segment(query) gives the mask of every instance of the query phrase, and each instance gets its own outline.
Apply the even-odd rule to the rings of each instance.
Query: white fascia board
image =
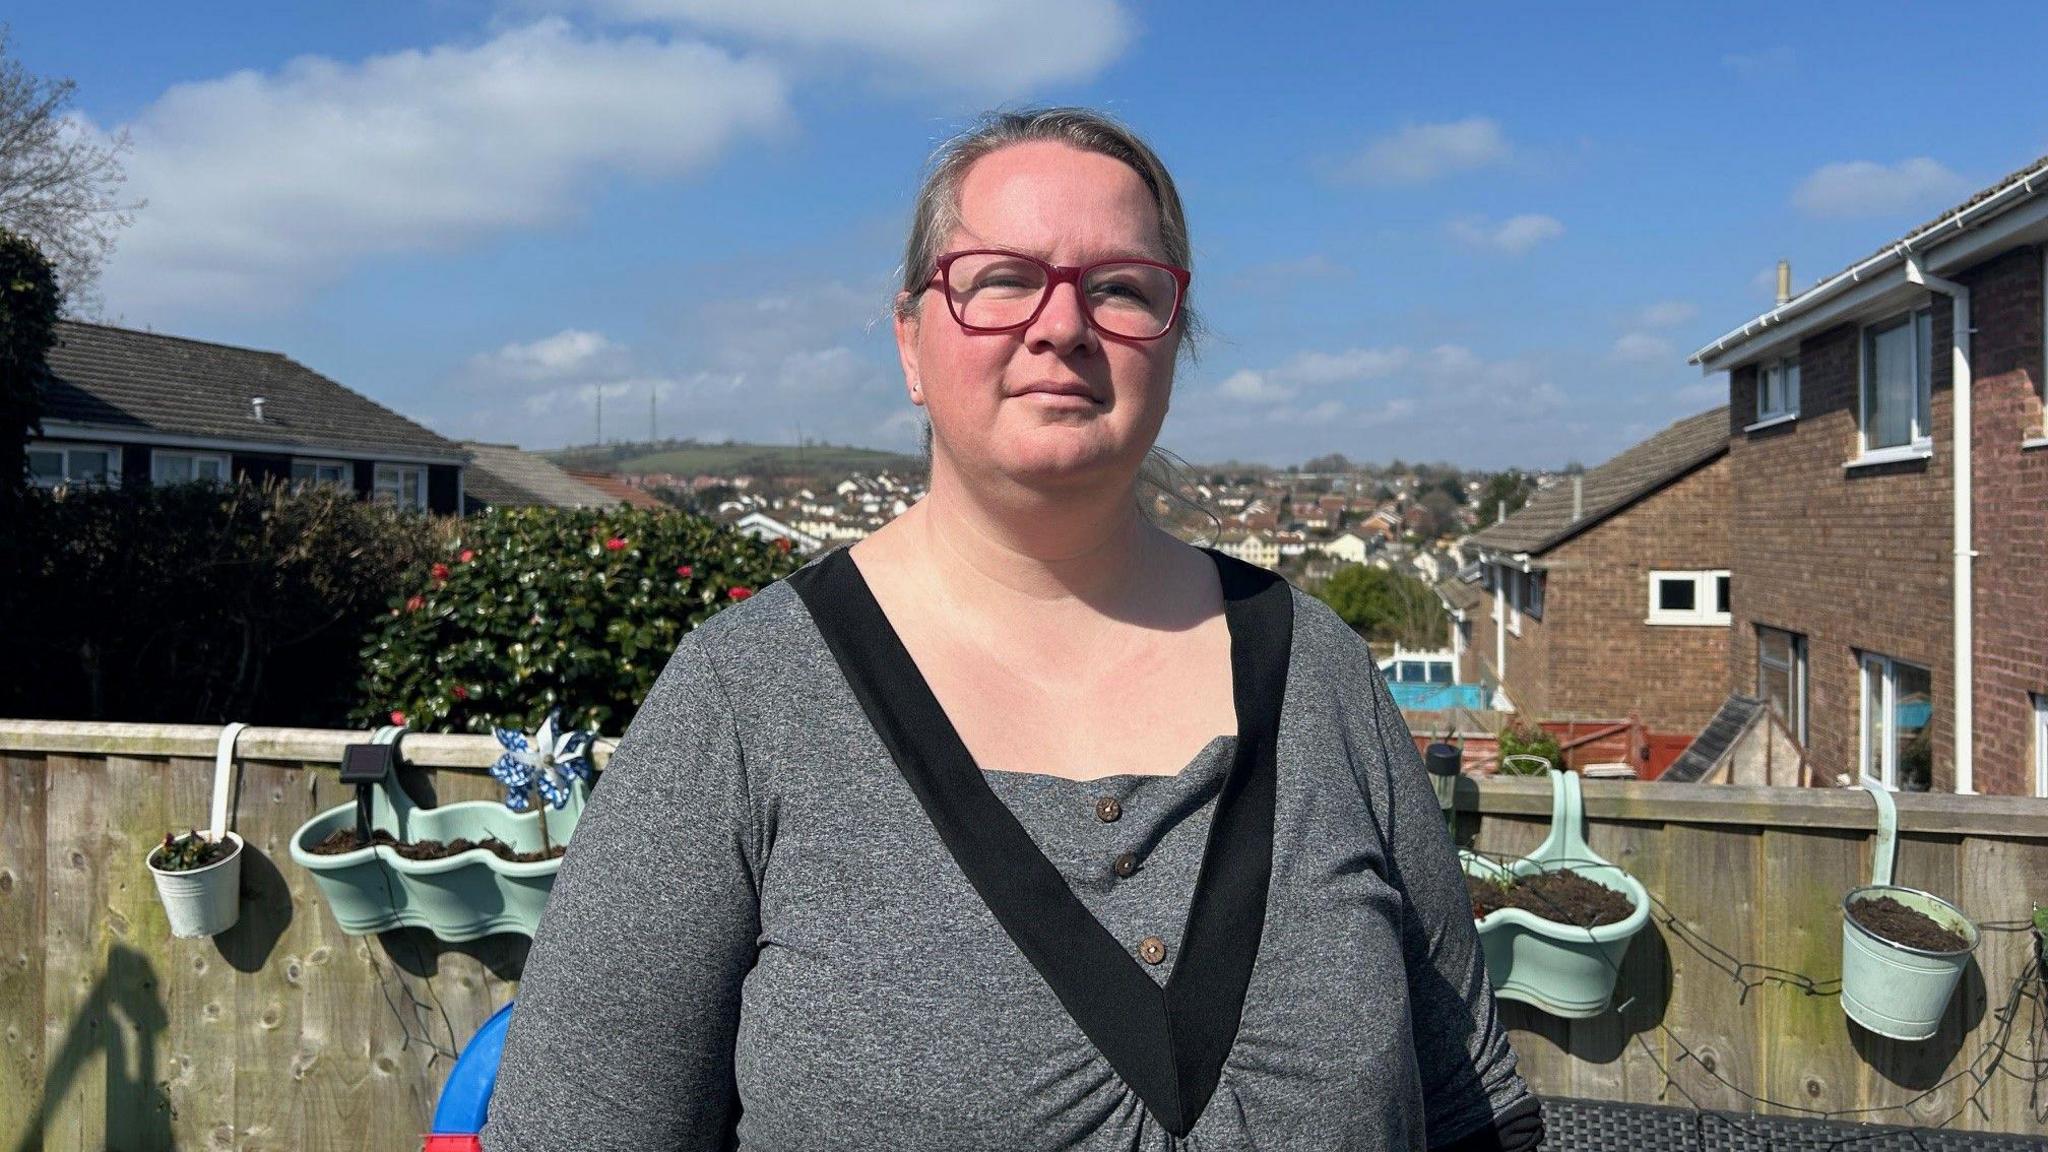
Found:
[[[42,422],[43,438],[87,440],[103,443],[145,444],[156,447],[202,449],[235,452],[275,454],[331,461],[373,460],[378,462],[461,466],[469,463],[470,455],[438,455],[387,449],[346,448],[319,444],[293,444],[169,433],[147,428],[114,427],[45,418]]]
[[[1949,217],[1758,317],[1694,352],[1687,361],[1701,366],[1704,375],[1727,370],[1767,357],[1804,336],[1860,314],[1880,314],[1893,303],[1883,299],[1889,288],[1904,280],[1905,257],[1918,253],[1926,270],[1942,274],[1957,272],[2004,249],[2048,238],[2048,170],[2029,181],[2012,185],[2012,193],[2025,198],[1983,224],[1957,231],[1956,217]]]

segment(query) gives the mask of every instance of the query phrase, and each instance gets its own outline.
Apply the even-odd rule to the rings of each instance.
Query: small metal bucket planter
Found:
[[[1851,890],[1843,899],[1842,1007],[1849,1018],[1871,1032],[1893,1039],[1912,1041],[1928,1039],[1937,1032],[1951,996],[1980,938],[1976,925],[1953,904],[1929,893],[1891,884],[1898,826],[1895,804],[1883,785],[1863,784],[1877,802],[1879,821],[1872,884]],[[1896,943],[1867,930],[1848,913],[1857,899],[1887,897],[1926,916],[1966,940],[1965,948],[1950,952],[1933,952]]]
[[[1531,856],[1502,865],[1466,850],[1459,855],[1466,874],[1495,881],[1566,869],[1622,894],[1634,909],[1626,919],[1609,925],[1582,927],[1550,920],[1518,908],[1498,909],[1476,920],[1490,980],[1498,998],[1522,1001],[1561,1018],[1590,1018],[1607,1010],[1629,942],[1648,924],[1650,900],[1640,881],[1593,852],[1583,837],[1583,802],[1579,777],[1573,772],[1550,769],[1553,794],[1551,831]]]
[[[236,739],[246,725],[234,722],[223,729],[217,746],[216,765],[209,830],[176,837],[173,843],[183,843],[195,837],[209,842],[230,844],[231,852],[224,858],[196,869],[168,870],[157,867],[163,845],[154,845],[144,860],[152,876],[174,938],[200,938],[216,935],[233,927],[239,918],[241,869],[245,846],[239,835],[227,828],[228,802],[232,788],[233,756]]]
[[[343,932],[364,935],[407,926],[425,927],[441,939],[457,943],[504,931],[533,936],[560,864],[560,858],[525,863],[506,860],[488,849],[475,848],[442,859],[408,860],[386,845],[372,845],[332,856],[310,851],[334,832],[355,826],[356,806],[353,802],[324,811],[301,826],[290,839],[291,858],[310,872]],[[585,785],[576,780],[566,806],[519,813],[496,801],[464,801],[430,809],[419,808],[390,774],[373,790],[371,826],[403,842],[499,839],[520,854],[542,850],[541,820],[546,822],[548,844],[565,845],[572,835],[586,800]],[[395,742],[400,730],[383,728],[372,740],[377,744]]]

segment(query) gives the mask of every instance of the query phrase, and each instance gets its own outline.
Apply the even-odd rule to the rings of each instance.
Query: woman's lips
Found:
[[[1098,403],[1085,385],[1042,383],[1029,385],[1015,393],[1013,398],[1036,397],[1040,403],[1076,406],[1094,406]]]

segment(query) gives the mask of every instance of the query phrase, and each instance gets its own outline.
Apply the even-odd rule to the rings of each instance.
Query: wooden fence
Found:
[[[515,989],[527,943],[517,935],[452,946],[414,929],[358,939],[341,933],[286,844],[303,820],[348,798],[333,769],[354,733],[252,728],[242,735],[234,825],[248,843],[241,922],[214,940],[172,939],[142,859],[164,830],[206,821],[215,728],[0,722],[0,1150],[417,1148],[453,1053]],[[1884,1041],[1848,1026],[1830,989],[1839,969],[1840,895],[1867,877],[1872,806],[1860,793],[1588,782],[1592,845],[1636,874],[1671,912],[1637,939],[1623,968],[1618,1013],[1570,1024],[1506,1003],[1524,1069],[1540,1092],[1745,1109],[1748,1094],[1819,1112],[1873,1109],[1867,1119],[1999,1130],[2041,1132],[2048,1091],[2031,1101],[2020,1060],[2041,1061],[2037,998],[2008,1029],[1997,1018],[2033,944],[2021,933],[1987,933],[1941,1035],[1920,1045]],[[1953,897],[1980,922],[2019,920],[2048,895],[2048,803],[2006,799],[1903,796],[1898,881]],[[1464,830],[1480,850],[1518,855],[1538,843],[1548,819],[1544,782],[1501,779],[1471,788]],[[488,738],[412,736],[403,747],[444,801],[495,797],[498,785],[480,770],[497,752]],[[1772,968],[1807,976],[1822,990],[1763,980]],[[2004,1064],[1985,1068],[1994,1043],[2011,1050]]]

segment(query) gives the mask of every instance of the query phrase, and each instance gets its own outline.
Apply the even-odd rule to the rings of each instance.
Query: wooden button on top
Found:
[[[1156,936],[1148,936],[1139,944],[1139,956],[1148,964],[1156,965],[1162,962],[1166,954],[1166,946],[1164,941]]]
[[[1097,799],[1095,805],[1095,813],[1099,821],[1109,823],[1117,821],[1121,815],[1121,803],[1113,796],[1104,796]]]
[[[1138,865],[1138,859],[1136,855],[1131,853],[1125,853],[1115,858],[1112,865],[1112,869],[1115,875],[1121,878],[1127,878],[1134,874]]]

